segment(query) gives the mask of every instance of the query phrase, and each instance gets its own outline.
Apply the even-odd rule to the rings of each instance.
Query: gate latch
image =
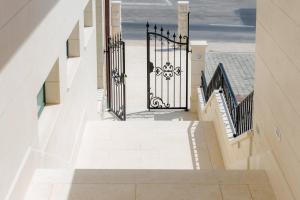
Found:
[[[153,62],[149,62],[149,73],[153,72],[154,71],[154,67]]]

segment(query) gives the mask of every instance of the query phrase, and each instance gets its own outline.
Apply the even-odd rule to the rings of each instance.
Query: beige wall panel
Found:
[[[273,0],[274,3],[294,21],[295,21],[296,24],[300,25],[300,15],[299,11],[300,5],[300,1],[298,0]]]
[[[300,27],[293,21],[277,6],[270,0],[263,0],[261,1],[257,1],[258,5],[258,12],[257,21],[263,25],[265,29],[269,32],[268,36],[273,38],[274,40],[280,47],[288,56],[294,63],[296,68],[300,69],[300,58],[299,54],[300,50]],[[258,33],[258,38],[260,37]]]
[[[253,165],[255,162],[256,166],[252,166],[251,169],[265,169],[268,176],[277,200],[295,200],[295,197],[293,196],[288,184],[287,183],[285,178],[282,174],[281,170],[278,165],[271,151],[267,151],[260,155],[255,157],[251,157],[250,162]]]
[[[257,67],[257,73],[256,75],[258,84],[261,80],[260,86],[255,88],[256,94],[257,96],[254,98],[262,98],[262,100],[266,101],[271,110],[273,114],[272,118],[276,119],[276,124],[277,125],[273,127],[272,132],[274,132],[276,127],[280,130],[289,143],[289,144],[295,153],[293,155],[298,159],[300,159],[299,153],[300,149],[298,142],[296,142],[300,140],[300,134],[299,136],[300,131],[299,122],[300,121],[299,117],[292,106],[286,102],[286,96],[278,86],[276,82],[271,78],[274,78],[270,75],[268,70],[263,67]],[[264,65],[260,58],[257,58],[257,65]],[[259,112],[254,112],[260,114],[260,109]]]
[[[259,33],[259,37],[257,39],[257,52],[266,64],[270,72],[279,86],[286,94],[290,102],[295,109],[300,116],[300,106],[299,102],[300,96],[299,88],[300,80],[300,71],[291,60],[274,41],[270,36],[269,38],[269,33],[265,30],[261,23],[257,23],[257,32]]]
[[[257,58],[256,79],[257,81],[255,89],[255,109],[260,111],[255,113],[255,119],[261,119],[256,121],[259,127],[260,131],[266,138],[288,182],[294,193],[294,195],[300,198],[300,191],[296,188],[299,188],[300,184],[300,163],[295,150],[292,147],[290,143],[290,134],[288,134],[291,130],[284,129],[284,125],[288,123],[281,122],[284,120],[283,116],[286,112],[287,115],[292,115],[293,111],[287,103],[283,102],[284,96],[271,75],[264,64],[258,56]],[[279,128],[282,134],[281,139],[279,141],[275,134],[275,127]],[[291,120],[295,123],[298,121],[294,119]],[[294,136],[293,140],[297,140]]]
[[[300,120],[300,103],[299,105],[300,93],[299,89],[300,81],[300,73],[291,65],[293,65],[283,52],[272,41],[264,30],[259,24],[258,26],[258,31],[261,37],[257,39],[259,44],[257,46],[257,52],[262,62],[264,62],[267,70],[271,77],[273,82],[270,87],[276,85],[280,88],[281,96],[274,96],[278,93],[269,94],[274,98],[269,104],[273,104],[274,112],[282,113],[277,117],[280,118],[280,122],[283,127],[283,129],[288,130],[288,134],[290,142],[297,153],[298,158],[300,158],[300,148],[297,141],[300,141],[300,123],[295,123],[295,119]],[[268,54],[263,52],[273,52]],[[269,91],[272,91],[272,88],[269,88]],[[259,64],[257,68],[261,67]],[[261,74],[257,74],[258,77]],[[259,79],[256,81],[260,81]]]

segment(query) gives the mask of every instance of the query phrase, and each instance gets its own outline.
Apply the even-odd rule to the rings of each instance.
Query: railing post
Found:
[[[122,32],[121,21],[121,1],[112,1],[111,4],[111,28],[112,36],[113,36]]]
[[[179,1],[177,2],[178,16],[178,35],[187,36],[188,36],[188,28],[189,24],[188,23],[189,5],[189,1]]]
[[[191,99],[190,97],[191,112],[196,112],[198,108],[198,101],[197,88],[198,90],[200,83],[201,85],[201,80],[202,70],[204,73],[205,69],[205,65],[206,49],[208,45],[206,41],[191,41],[190,43],[192,51],[191,58]]]

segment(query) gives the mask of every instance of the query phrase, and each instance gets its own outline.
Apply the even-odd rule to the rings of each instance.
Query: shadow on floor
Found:
[[[188,121],[197,120],[197,115],[194,113],[184,111],[168,110],[169,111],[163,110],[165,111],[143,111],[134,113],[130,113],[127,115],[127,119],[129,120],[134,119],[152,119],[155,121],[170,121],[174,120],[179,121]]]
[[[53,187],[51,199],[70,200],[114,200],[121,199],[132,200],[136,199],[143,200],[178,200],[187,199],[192,200],[213,199],[215,200],[228,199],[252,199],[250,195],[255,195],[257,191],[264,194],[265,199],[275,199],[273,192],[269,184],[267,175],[262,171],[255,171],[251,173],[246,171],[212,171],[178,170],[97,170],[86,169],[82,170],[75,170],[72,174],[68,174],[71,183],[58,184]],[[237,193],[227,192],[225,191],[239,191]],[[250,189],[254,186],[255,190]]]
[[[167,110],[159,111],[149,111],[145,110],[145,111],[136,112],[128,113],[126,116],[128,121],[135,120],[145,120],[164,121],[191,121],[198,120],[197,114],[195,113],[188,112],[184,111],[171,110],[165,111]],[[102,118],[105,120],[110,120],[114,121],[118,120],[111,114],[106,112],[105,117]]]

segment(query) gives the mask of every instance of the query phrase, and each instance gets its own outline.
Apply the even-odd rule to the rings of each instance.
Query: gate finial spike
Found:
[[[180,39],[182,39],[182,35],[180,33],[179,38]]]
[[[168,29],[167,32],[168,38],[170,34],[169,30]]]
[[[157,26],[156,23],[154,27],[155,31],[157,30]]]
[[[161,32],[163,32],[163,27],[161,27]]]
[[[147,21],[146,27],[149,28],[149,22]]]
[[[174,32],[173,37],[174,38],[176,38],[176,34]]]

